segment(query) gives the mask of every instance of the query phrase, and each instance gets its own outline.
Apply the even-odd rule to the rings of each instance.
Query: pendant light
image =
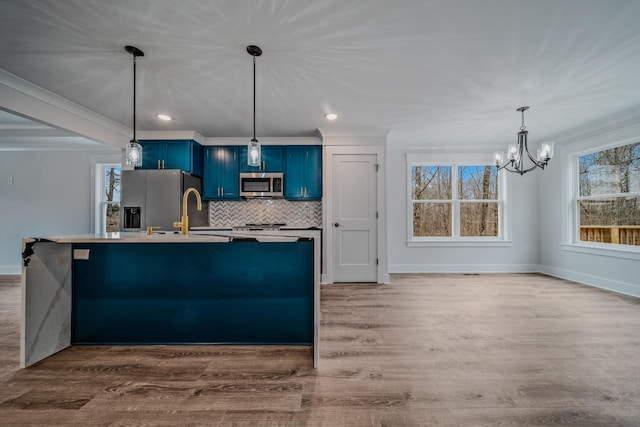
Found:
[[[256,57],[262,55],[262,51],[258,46],[252,45],[247,46],[247,51],[253,58],[253,139],[248,143],[247,162],[249,166],[260,166],[261,162],[261,146],[256,137],[256,118]]]
[[[553,142],[544,142],[538,150],[535,157],[529,152],[527,139],[528,133],[524,124],[524,112],[530,108],[528,106],[524,106],[515,110],[521,113],[521,126],[518,135],[517,143],[508,145],[508,155],[507,160],[503,165],[504,157],[502,152],[495,152],[493,164],[499,170],[505,169],[505,170],[522,175],[537,168],[543,169],[548,163],[553,156],[554,146]],[[525,156],[528,157],[530,166],[525,163]]]
[[[125,152],[125,162],[127,165],[138,166],[142,166],[142,147],[136,139],[136,58],[144,56],[144,53],[139,49],[133,46],[125,46],[125,51],[133,56],[133,138],[126,147]]]

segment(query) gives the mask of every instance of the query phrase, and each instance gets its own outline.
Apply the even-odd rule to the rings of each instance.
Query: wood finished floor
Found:
[[[309,348],[287,347],[177,346],[157,347],[74,346],[24,370],[18,369],[20,290],[17,278],[0,278],[0,425],[99,425],[106,426],[139,425],[185,426],[190,425],[236,426],[527,426],[640,426],[640,300],[537,274],[462,275],[392,274],[392,285],[347,284],[322,287],[321,367],[314,371]]]

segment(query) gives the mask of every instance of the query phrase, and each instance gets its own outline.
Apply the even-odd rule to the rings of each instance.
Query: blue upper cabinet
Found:
[[[289,200],[320,200],[322,196],[322,146],[318,145],[307,145],[305,146],[286,146],[285,189],[285,198]]]
[[[236,146],[206,146],[204,149],[204,168],[203,191],[203,198],[211,200],[236,200],[240,199],[239,190],[239,165],[238,160],[240,147]]]
[[[273,145],[263,145],[261,148],[261,167],[255,167],[247,165],[247,146],[240,146],[240,172],[284,172],[284,153],[283,146]]]
[[[179,169],[197,176],[203,176],[203,148],[200,144],[193,140],[143,140],[138,142],[143,146],[143,165],[137,169]]]

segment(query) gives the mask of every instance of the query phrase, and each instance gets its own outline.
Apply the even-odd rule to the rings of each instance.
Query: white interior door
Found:
[[[332,195],[332,222],[334,282],[377,282],[377,175],[376,167],[377,155],[352,155],[334,154],[332,158],[333,182]]]

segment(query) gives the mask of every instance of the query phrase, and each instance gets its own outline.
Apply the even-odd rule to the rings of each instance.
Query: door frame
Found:
[[[378,216],[377,227],[377,252],[378,256],[377,277],[377,283],[390,283],[390,277],[388,271],[386,211],[386,193],[385,189],[386,175],[385,158],[386,150],[384,145],[324,145],[323,150],[323,184],[324,194],[322,199],[323,209],[323,245],[324,273],[321,278],[322,283],[334,283],[333,240],[333,220],[332,216],[333,210],[333,155],[376,155],[378,169],[376,186],[377,190],[377,195],[376,199]]]

